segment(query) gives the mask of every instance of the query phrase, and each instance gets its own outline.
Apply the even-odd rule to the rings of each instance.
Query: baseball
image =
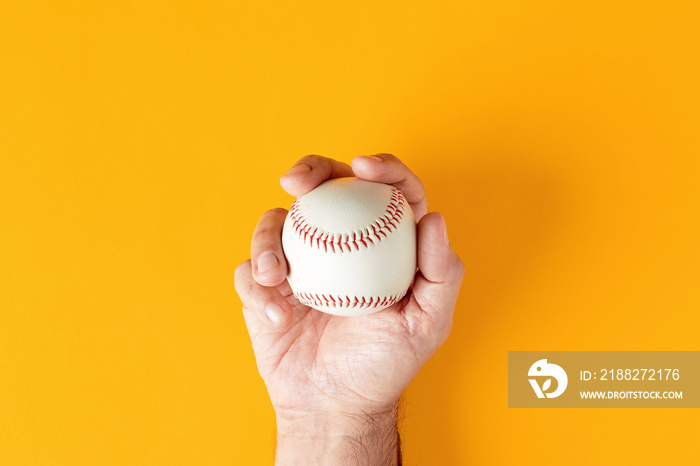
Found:
[[[384,309],[399,301],[406,293],[412,282],[416,271],[416,220],[411,208],[401,192],[393,186],[352,178],[339,178],[326,181],[309,193],[296,198],[285,220],[282,236],[282,243],[288,266],[288,280],[295,297],[302,303],[325,313],[344,316],[367,315]]]

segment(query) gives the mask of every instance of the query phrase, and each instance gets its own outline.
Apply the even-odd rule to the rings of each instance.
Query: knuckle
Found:
[[[268,246],[278,244],[280,240],[280,236],[281,228],[276,228],[269,226],[262,226],[255,230],[253,237],[253,242],[255,247]]]
[[[254,241],[258,241],[262,238],[273,236],[278,236],[282,228],[282,225],[287,214],[287,210],[282,208],[275,208],[267,211],[260,217],[253,234]]]
[[[423,183],[421,179],[412,171],[404,165],[406,168],[406,180],[412,183],[419,189],[422,194],[422,200],[426,198],[425,192],[425,188]]]
[[[297,165],[301,163],[306,163],[318,161],[324,161],[326,158],[320,155],[316,154],[309,154],[299,159],[295,165]]]
[[[247,259],[238,265],[235,270],[234,275],[234,284],[237,292],[241,284],[243,276],[251,267],[251,260]]]
[[[398,157],[392,154],[384,154],[385,159],[386,159],[394,163],[403,169],[407,171],[412,175],[414,174],[413,173],[407,165]]]
[[[288,213],[287,209],[281,207],[277,207],[269,210],[265,212],[264,216],[274,216],[285,215]]]
[[[243,302],[249,303],[255,291],[256,286],[257,286],[255,282],[253,281],[249,281],[243,288],[239,294]]]
[[[235,278],[238,279],[241,274],[244,273],[245,269],[249,268],[250,267],[251,259],[247,259],[239,264],[236,268],[235,271]]]
[[[260,218],[259,223],[269,220],[270,217],[276,217],[282,215],[280,214],[285,214],[286,216],[287,210],[285,209],[280,207],[276,207],[268,210],[263,213]]]
[[[466,268],[464,263],[462,259],[458,256],[456,258],[456,266],[455,264],[456,274],[459,276],[460,280],[464,277],[466,270]]]

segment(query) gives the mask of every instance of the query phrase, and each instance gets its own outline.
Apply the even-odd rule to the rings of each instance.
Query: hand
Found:
[[[335,418],[334,426],[364,416],[385,416],[395,410],[399,396],[425,363],[447,338],[450,332],[455,304],[464,272],[463,263],[449,244],[444,218],[438,213],[429,213],[425,191],[421,182],[399,159],[389,154],[355,157],[352,166],[321,156],[305,156],[280,179],[283,187],[292,197],[306,194],[327,179],[351,176],[392,185],[401,190],[417,218],[418,271],[411,289],[401,301],[388,308],[370,315],[357,317],[342,317],[326,314],[301,304],[294,296],[286,279],[287,267],[281,244],[281,233],[287,210],[274,208],[263,215],[254,231],[251,248],[251,258],[238,266],[235,277],[236,289],[243,303],[243,313],[253,346],[259,371],[265,382],[280,426],[293,426],[296,420],[313,418],[316,426],[328,427],[322,419]]]

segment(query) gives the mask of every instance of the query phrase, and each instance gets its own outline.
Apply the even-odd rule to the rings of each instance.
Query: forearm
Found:
[[[310,465],[401,465],[400,440],[397,427],[397,404],[379,412],[360,414],[320,414],[304,413],[295,415],[277,413],[277,443],[276,466],[301,464]]]

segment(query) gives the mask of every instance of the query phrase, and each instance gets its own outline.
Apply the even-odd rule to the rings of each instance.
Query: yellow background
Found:
[[[450,339],[408,388],[403,433],[406,464],[498,464],[689,463],[697,460],[698,413],[694,410],[519,410],[507,408],[507,350],[698,350],[700,295],[700,36],[695,2],[526,1],[412,2],[106,1],[4,0],[0,12],[0,465],[269,464],[273,459],[274,416],[258,373],[233,284],[234,267],[248,256],[250,236],[258,217],[269,208],[292,204],[277,179],[296,159],[311,152],[348,161],[355,155],[390,152],[400,157],[424,180],[432,208],[446,214],[452,242],[468,267]]]

